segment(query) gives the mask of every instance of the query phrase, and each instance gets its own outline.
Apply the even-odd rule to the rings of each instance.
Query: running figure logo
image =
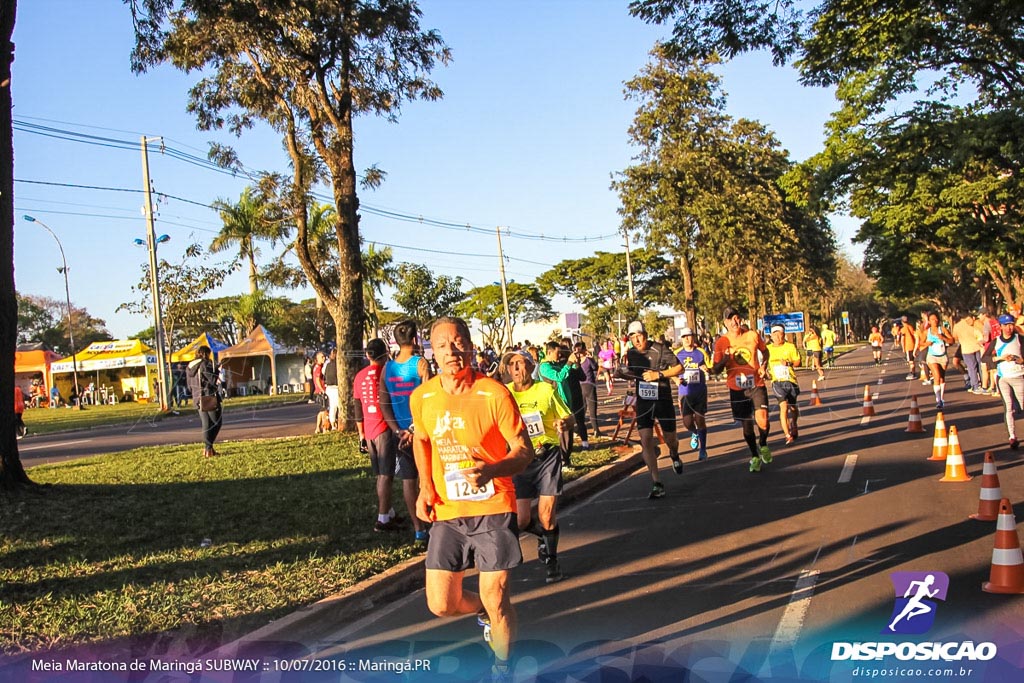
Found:
[[[934,622],[937,604],[931,599],[946,600],[949,583],[949,576],[941,572],[896,572],[889,575],[895,590],[896,598],[890,622],[883,633],[913,634],[922,634],[930,630]]]

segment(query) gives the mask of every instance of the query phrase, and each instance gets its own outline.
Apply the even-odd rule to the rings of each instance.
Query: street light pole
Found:
[[[61,242],[53,230],[43,222],[30,215],[24,215],[23,219],[29,222],[36,223],[42,227],[53,236],[58,245],[62,260],[62,267],[57,270],[64,275],[68,320],[68,330],[73,366],[73,393],[79,394],[79,386],[77,374],[77,362],[75,354],[75,344],[73,334],[73,323],[68,274],[68,269],[64,252]],[[80,409],[82,406],[80,395],[76,397],[76,407]]]

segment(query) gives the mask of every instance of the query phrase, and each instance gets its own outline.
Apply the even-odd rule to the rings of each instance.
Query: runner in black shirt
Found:
[[[634,321],[628,327],[629,338],[633,346],[626,353],[625,363],[619,365],[618,376],[635,381],[637,425],[640,436],[643,458],[652,478],[653,485],[649,498],[662,498],[665,494],[664,486],[661,482],[657,464],[658,452],[658,442],[654,432],[655,418],[660,424],[675,474],[682,474],[683,466],[678,454],[678,441],[676,435],[675,413],[672,388],[668,378],[681,374],[683,367],[671,349],[662,344],[650,341],[642,322]]]

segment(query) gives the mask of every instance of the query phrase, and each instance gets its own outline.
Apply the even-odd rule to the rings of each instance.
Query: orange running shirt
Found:
[[[451,395],[442,388],[440,376],[435,377],[416,388],[409,398],[415,432],[429,436],[430,444],[431,477],[438,496],[435,512],[439,521],[468,517],[516,512],[515,491],[511,477],[497,477],[481,490],[473,489],[459,471],[476,466],[474,458],[490,463],[504,460],[508,451],[507,442],[526,430],[518,406],[508,390],[500,382],[474,372],[472,386],[465,394]]]
[[[717,364],[724,358],[728,358],[726,362],[727,384],[731,389],[744,390],[765,386],[761,371],[762,363],[768,358],[768,350],[764,341],[756,331],[748,330],[740,334],[739,339],[731,340],[728,335],[723,335],[716,340],[713,355],[713,364]],[[733,352],[731,357],[726,357],[725,352],[731,347]]]
[[[868,340],[872,347],[881,347],[884,341],[883,335],[879,332],[872,332],[869,336]]]

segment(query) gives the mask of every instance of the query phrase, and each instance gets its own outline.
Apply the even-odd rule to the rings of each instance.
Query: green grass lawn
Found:
[[[0,496],[0,650],[12,653],[137,637],[188,628],[202,637],[250,631],[293,610],[337,592],[416,554],[411,531],[383,534],[371,531],[376,513],[375,481],[351,434],[330,434],[321,436],[222,443],[216,459],[197,458],[192,446],[148,448],[28,469],[31,479],[46,486],[37,491]],[[574,454],[575,466],[564,473],[569,481],[619,457],[607,441],[588,452]],[[396,484],[396,509],[408,518]]]
[[[177,417],[172,413],[161,415],[158,404],[150,403],[129,402],[112,405],[89,405],[80,410],[61,407],[56,409],[42,408],[28,408],[22,418],[32,434],[43,434],[87,428],[161,419],[170,419]],[[260,395],[227,399],[223,404],[225,411],[280,405],[299,401],[301,396],[293,393],[268,396]],[[176,409],[182,414],[193,415],[194,409],[191,404]]]

